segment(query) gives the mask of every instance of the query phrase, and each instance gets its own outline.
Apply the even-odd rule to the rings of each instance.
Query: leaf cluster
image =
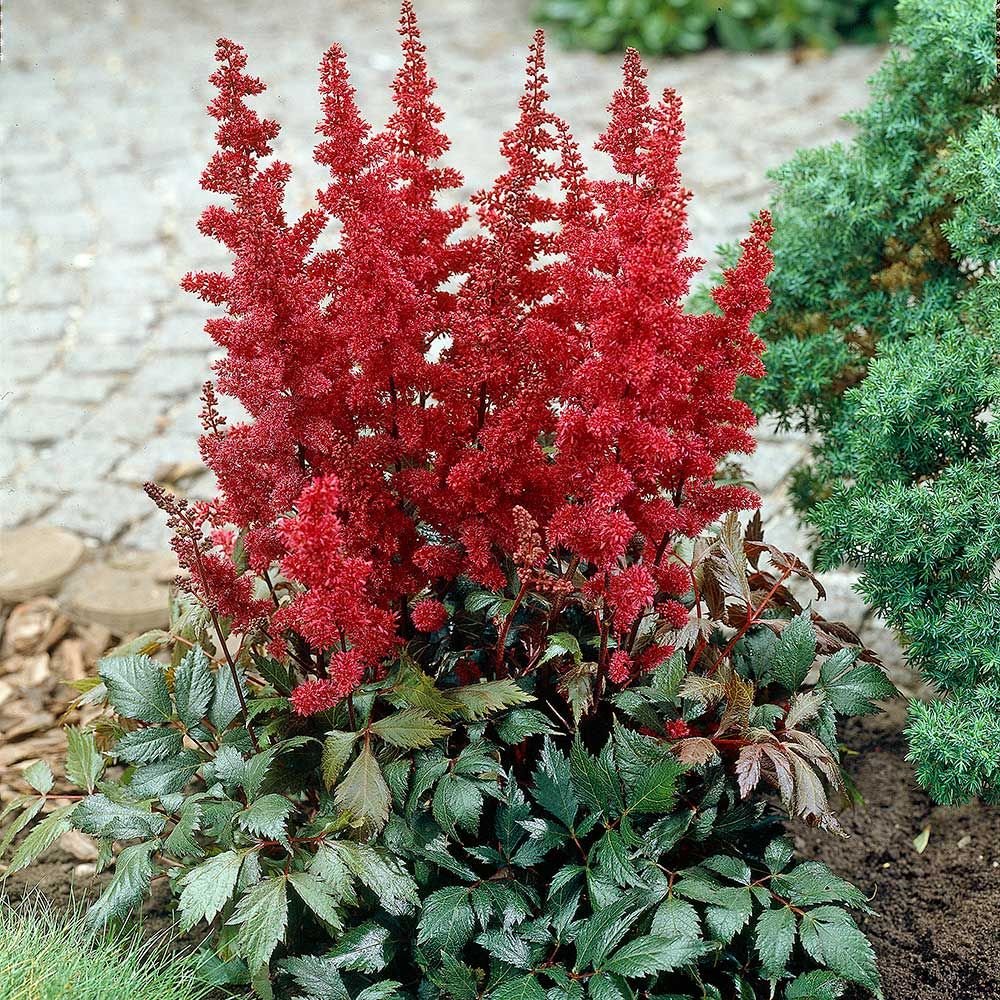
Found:
[[[35,792],[9,804],[3,849],[16,842],[10,870],[23,869],[69,828],[93,837],[114,876],[88,916],[94,928],[117,923],[138,907],[156,878],[170,883],[182,928],[209,927],[212,946],[201,971],[213,983],[251,983],[259,995],[323,1000],[630,999],[641,992],[663,997],[837,997],[850,981],[882,996],[872,953],[851,912],[868,910],[862,894],[818,863],[796,861],[778,826],[783,812],[839,833],[836,810],[851,793],[840,767],[837,718],[869,712],[893,692],[872,654],[859,648],[855,635],[800,604],[786,584],[793,575],[821,585],[796,558],[765,543],[757,520],[743,533],[734,519],[690,547],[690,618],[680,629],[651,613],[636,638],[635,651],[664,650],[632,678],[597,695],[601,678],[588,657],[599,637],[593,619],[567,610],[537,649],[533,622],[551,619],[552,605],[542,594],[505,608],[506,596],[457,586],[452,629],[408,645],[382,676],[327,712],[303,719],[289,711],[289,667],[245,643],[231,664],[209,640],[196,603],[178,601],[169,633],[150,633],[107,656],[81,699],[109,706],[91,730],[69,730],[65,780],[40,761],[23,774]],[[488,681],[466,676],[477,654],[493,659],[497,616],[509,615],[509,672]]]
[[[712,44],[735,50],[783,49],[802,44],[832,49],[843,41],[864,42],[884,38],[895,19],[893,0],[757,0],[751,4],[737,0],[675,0],[669,4],[653,0],[543,0],[538,9],[540,19],[555,26],[569,44],[605,52],[632,46],[642,51],[658,54],[677,54],[698,51]]]

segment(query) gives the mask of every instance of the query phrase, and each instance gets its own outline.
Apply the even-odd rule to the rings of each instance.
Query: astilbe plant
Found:
[[[996,567],[1000,554],[1000,451],[996,423],[1000,362],[1000,128],[994,8],[987,0],[942,3],[908,0],[901,5],[900,45],[873,81],[873,103],[855,118],[861,130],[851,146],[804,151],[779,173],[774,306],[763,322],[769,375],[746,393],[757,409],[822,433],[813,465],[796,480],[796,499],[821,537],[820,564],[853,563],[862,569],[860,591],[904,641],[909,661],[943,695],[939,700],[912,705],[908,732],[919,779],[932,795],[945,804],[1000,795],[1000,617]]]
[[[473,201],[479,231],[460,237],[467,209],[441,207],[460,177],[438,161],[447,147],[410,4],[400,22],[404,56],[389,125],[377,134],[359,116],[338,47],[322,59],[319,160],[332,170],[316,209],[290,224],[280,208],[287,167],[264,162],[277,130],[244,102],[261,91],[237,45],[218,43],[218,144],[203,183],[232,197],[232,208],[209,208],[201,225],[235,254],[232,274],[191,274],[184,283],[227,311],[207,327],[224,351],[217,386],[243,403],[250,419],[228,427],[211,384],[205,390],[203,452],[221,487],[212,503],[196,504],[149,488],[168,515],[185,575],[168,631],[148,633],[105,657],[81,698],[110,707],[90,731],[70,730],[66,778],[80,790],[66,795],[41,762],[24,775],[38,793],[14,801],[3,848],[21,835],[10,868],[21,869],[71,827],[95,837],[116,874],[91,914],[97,924],[123,917],[160,877],[170,881],[185,928],[207,921],[216,933],[204,973],[217,982],[251,981],[262,997],[287,988],[309,998],[552,998],[660,996],[838,997],[848,979],[879,993],[872,951],[847,910],[866,908],[862,894],[816,863],[796,863],[777,826],[778,808],[834,831],[843,784],[836,733],[838,715],[868,713],[892,688],[852,633],[799,606],[785,584],[793,574],[813,579],[795,558],[762,543],[757,519],[744,538],[734,512],[757,505],[750,490],[714,482],[720,458],[752,447],[750,410],[733,397],[738,377],[762,373],[751,318],[768,304],[769,222],[762,216],[715,294],[717,315],[688,315],[680,305],[699,262],[684,256],[689,237],[676,162],[683,129],[674,93],[651,105],[638,56],[630,51],[599,148],[611,156],[618,178],[591,182],[565,125],[546,108],[543,41],[535,36],[518,120],[501,142],[508,169]],[[336,219],[334,248],[312,248]]]

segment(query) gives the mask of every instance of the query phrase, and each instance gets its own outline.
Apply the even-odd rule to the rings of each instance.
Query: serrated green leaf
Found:
[[[452,773],[447,773],[438,781],[432,801],[432,811],[435,819],[444,830],[452,832],[458,827],[474,834],[477,830],[483,807],[483,793],[475,782]]]
[[[773,874],[777,874],[785,869],[794,856],[794,849],[788,838],[780,837],[771,841],[765,849],[764,859],[769,869]]]
[[[628,933],[635,921],[654,901],[649,893],[640,893],[637,889],[623,893],[617,890],[615,897],[610,903],[576,926],[573,931],[576,953],[574,971],[578,972],[588,967],[597,967]]]
[[[572,829],[579,809],[579,801],[573,786],[570,763],[567,758],[556,750],[554,744],[547,738],[533,776],[533,795],[539,805],[562,822],[567,828]]]
[[[88,792],[92,792],[97,781],[104,772],[104,759],[97,747],[93,733],[89,730],[85,731],[71,725],[66,731],[66,776],[78,788],[85,788]]]
[[[479,682],[454,689],[449,692],[450,697],[460,705],[459,711],[466,720],[481,720],[500,711],[529,703],[535,699],[512,679],[502,678],[497,680]]]
[[[790,621],[783,629],[777,643],[772,648],[770,661],[767,666],[767,678],[780,684],[787,690],[794,692],[801,686],[815,659],[817,639],[808,608]]]
[[[494,929],[483,931],[475,939],[494,959],[518,969],[529,969],[531,965],[531,951],[529,943],[510,929]]]
[[[786,988],[785,996],[787,1000],[838,1000],[843,994],[846,985],[842,979],[831,972],[824,970],[815,970],[799,976]]]
[[[48,763],[42,760],[38,760],[22,770],[21,776],[30,787],[44,796],[52,789],[54,782],[52,771]]]
[[[539,662],[541,664],[566,656],[571,656],[574,663],[578,664],[582,662],[583,654],[578,639],[570,633],[563,632],[550,635],[546,649]]]
[[[630,941],[621,947],[603,966],[604,971],[620,974],[632,978],[642,978],[661,972],[671,971],[694,961],[711,949],[702,942],[688,938],[671,938],[654,935],[644,935]]]
[[[367,744],[362,749],[335,790],[335,803],[360,821],[369,832],[376,833],[384,826],[388,818],[391,802],[391,795],[376,758]]]
[[[651,767],[647,768],[626,798],[626,811],[631,814],[661,814],[671,811],[676,801],[676,785],[678,777],[683,773],[683,766],[673,758],[665,758]]]
[[[61,836],[74,826],[74,811],[79,807],[80,803],[72,803],[56,809],[37,824],[32,829],[20,843],[14,853],[5,874],[10,875],[26,867],[33,862]]]
[[[370,728],[373,733],[394,747],[406,749],[416,749],[429,747],[434,741],[449,734],[451,729],[440,724],[424,710],[412,707],[404,709],[373,723]]]
[[[287,884],[285,877],[274,877],[258,883],[238,903],[233,917],[227,923],[238,928],[234,944],[239,955],[244,958],[252,972],[266,965],[278,944],[285,936],[288,915]]]
[[[180,881],[182,888],[178,903],[180,912],[182,929],[186,931],[202,920],[210,923],[219,914],[234,892],[242,863],[242,856],[231,850],[212,857],[187,872]]]
[[[473,912],[469,902],[469,890],[462,886],[446,886],[430,894],[424,901],[418,926],[417,944],[426,944],[433,942],[435,947],[455,954],[471,939],[473,928]]]
[[[209,659],[204,650],[199,647],[194,647],[188,651],[175,669],[174,678],[174,693],[178,716],[183,724],[189,728],[201,723],[205,717],[212,702],[215,686],[215,682]]]
[[[250,834],[276,841],[287,846],[286,822],[294,807],[291,802],[279,794],[271,793],[256,800],[236,815],[235,820],[238,825]]]
[[[400,916],[410,913],[419,902],[418,886],[400,862],[388,855],[384,849],[365,844],[340,844],[344,848],[347,867],[361,882],[377,896],[382,906],[390,915]]]
[[[234,682],[232,670],[226,664],[215,672],[215,688],[208,714],[209,720],[217,731],[225,730],[240,713],[241,707],[239,696],[240,689],[247,696],[246,682],[243,672],[237,668],[236,672],[239,686]]]
[[[841,977],[865,987],[881,1000],[883,996],[873,950],[869,942],[845,910],[832,906],[822,906],[803,914],[800,920],[800,939],[805,950],[814,959]]]
[[[429,973],[429,977],[436,986],[447,996],[454,1000],[475,1000],[478,994],[478,983],[474,971],[467,965],[454,958],[451,954],[444,952],[441,956],[441,968]]]
[[[327,956],[332,965],[342,970],[375,973],[381,972],[388,963],[388,946],[391,935],[387,929],[373,922],[366,922],[343,935]]]
[[[573,744],[570,751],[570,769],[573,786],[580,800],[594,810],[613,818],[619,815],[624,807],[621,784],[613,768],[610,750],[603,751],[596,759],[588,753],[578,738]]]
[[[706,928],[714,939],[728,944],[749,922],[753,911],[753,900],[749,888],[726,887],[719,888],[715,903],[706,907],[705,916]]]
[[[864,663],[854,666],[858,651],[851,649],[843,649],[829,657],[821,666],[819,684],[835,711],[842,715],[852,716],[869,714],[878,711],[873,701],[888,700],[896,696],[896,689],[882,671],[872,664]]]
[[[16,818],[8,823],[3,836],[0,840],[0,858],[4,855],[16,837],[38,814],[46,803],[45,797],[31,798],[24,796],[19,796],[3,811],[6,816],[10,808],[24,807]]]
[[[82,832],[98,837],[105,837],[114,840],[128,840],[154,837],[161,833],[166,823],[165,816],[152,812],[145,806],[114,802],[101,793],[86,797],[79,803],[73,818],[73,825]]]
[[[129,718],[151,723],[167,722],[171,719],[173,711],[163,665],[147,656],[140,655],[121,657],[106,657],[97,662],[98,671],[107,689],[109,701],[119,714]]]
[[[400,662],[395,681],[392,688],[387,694],[396,705],[405,705],[427,711],[435,719],[444,720],[462,707],[451,696],[451,692],[446,694],[436,687],[433,680],[408,656],[403,656]]]
[[[701,935],[700,920],[696,909],[687,901],[673,897],[661,904],[654,915],[651,926],[651,933],[660,937],[699,939]]]
[[[546,993],[534,974],[527,974],[507,980],[487,994],[489,1000],[546,1000]]]
[[[141,764],[155,762],[179,753],[183,746],[183,735],[179,730],[164,726],[138,729],[124,734],[115,747],[115,752],[119,759],[129,763]]]
[[[182,791],[199,770],[203,761],[199,754],[190,750],[182,750],[168,758],[138,767],[133,774],[128,787],[131,794],[137,798],[157,798]]]
[[[99,898],[91,907],[87,915],[87,923],[93,927],[101,927],[112,921],[120,920],[141,904],[149,889],[152,877],[157,868],[151,856],[160,848],[160,842],[156,840],[126,847],[119,855],[115,863],[115,874],[108,886]]]
[[[762,976],[770,980],[776,980],[784,976],[794,943],[796,932],[795,915],[786,907],[762,911],[756,923],[754,937],[755,948],[762,964]]]
[[[832,872],[827,866],[817,862],[803,862],[784,874],[777,875],[772,882],[772,889],[797,906],[808,906],[825,903],[844,902],[853,907],[868,910],[868,900],[861,891]]]
[[[300,871],[289,874],[289,882],[301,900],[324,924],[329,925],[337,934],[343,930],[343,924],[339,906],[341,898],[335,887],[311,871]]]
[[[556,731],[545,714],[537,709],[531,708],[514,708],[499,718],[496,722],[495,727],[497,736],[505,743],[515,745],[532,736],[539,735],[555,735]]]
[[[178,858],[203,857],[204,851],[194,836],[200,830],[202,813],[202,807],[198,797],[193,797],[186,801],[180,810],[179,818],[164,843],[165,852],[172,857]]]

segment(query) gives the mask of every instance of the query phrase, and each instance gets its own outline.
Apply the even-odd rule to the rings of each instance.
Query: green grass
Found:
[[[93,931],[85,926],[82,907],[67,913],[56,912],[37,899],[23,902],[15,909],[0,900],[0,1000],[188,1000],[207,1000],[213,989],[197,982],[194,972],[195,963],[191,955],[173,955],[170,950],[170,939],[163,935],[145,938],[140,927],[108,934]]]

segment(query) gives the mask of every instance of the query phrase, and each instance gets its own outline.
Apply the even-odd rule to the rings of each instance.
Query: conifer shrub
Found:
[[[802,45],[832,48],[844,41],[871,42],[885,38],[893,22],[894,0],[668,0],[541,0],[537,16],[554,27],[569,44],[608,53],[631,45],[642,51],[657,54],[680,54],[698,51],[712,44],[739,50],[782,49]]]
[[[322,59],[318,160],[332,171],[318,208],[291,222],[281,208],[288,167],[266,159],[278,130],[245,103],[263,88],[232,41],[218,42],[213,113],[220,147],[202,178],[207,189],[232,196],[232,207],[209,207],[200,225],[235,255],[232,273],[193,274],[184,284],[226,312],[207,327],[224,352],[216,384],[247,407],[246,423],[226,425],[212,384],[205,388],[203,452],[221,487],[214,501],[196,504],[149,486],[168,516],[184,575],[168,631],[149,633],[108,655],[80,697],[108,708],[92,729],[68,731],[67,793],[41,761],[24,773],[36,792],[9,804],[3,850],[16,841],[10,869],[21,870],[69,828],[94,836],[115,875],[90,914],[96,926],[122,918],[139,904],[154,878],[170,881],[184,928],[209,925],[215,950],[202,968],[214,982],[251,982],[259,994],[319,1000],[617,998],[837,998],[850,981],[881,997],[874,956],[853,915],[868,908],[862,893],[816,862],[797,860],[779,825],[785,814],[838,833],[837,808],[847,796],[837,741],[838,718],[870,712],[893,688],[851,631],[800,605],[786,585],[793,575],[819,583],[796,558],[763,542],[758,518],[742,533],[735,513],[758,503],[747,488],[714,481],[722,457],[752,447],[750,409],[734,397],[738,376],[762,373],[751,318],[768,305],[769,221],[761,216],[714,294],[718,314],[692,315],[681,304],[699,262],[687,257],[686,198],[675,166],[683,131],[676,94],[651,104],[637,53],[629,52],[599,148],[613,158],[616,180],[589,181],[567,127],[547,109],[542,36],[535,36],[517,122],[501,141],[508,170],[472,201],[479,232],[459,238],[467,207],[445,198],[461,179],[439,161],[447,147],[412,9],[404,3],[394,115],[378,134],[360,118],[338,46]],[[312,249],[331,224],[339,231],[330,249]]]
[[[795,481],[796,502],[819,532],[821,566],[850,562],[861,568],[860,592],[902,637],[910,661],[942,694],[940,701],[912,705],[908,732],[920,782],[940,801],[953,804],[980,794],[994,801],[1000,791],[997,709],[1000,679],[1000,594],[995,568],[1000,558],[1000,445],[996,425],[1000,360],[1000,133],[993,5],[986,0],[938,3],[904,0],[896,48],[873,81],[873,104],[855,117],[860,132],[852,144],[805,151],[777,174],[774,306],[761,323],[769,374],[746,392],[756,410],[820,434],[813,465]]]

